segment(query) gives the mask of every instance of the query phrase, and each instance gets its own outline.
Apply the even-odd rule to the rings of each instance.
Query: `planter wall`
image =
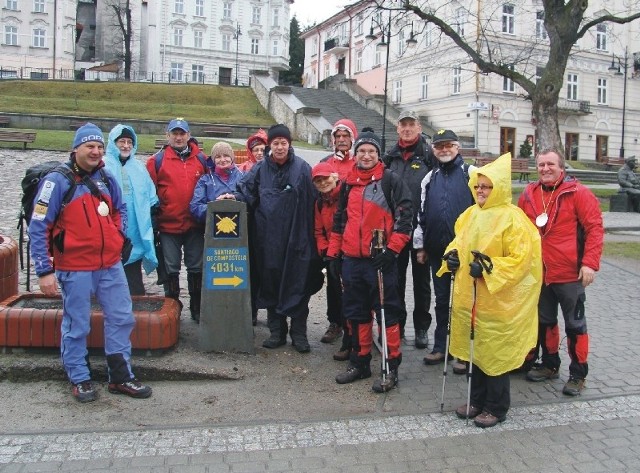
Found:
[[[62,318],[62,302],[60,297],[51,298],[35,293],[25,293],[12,296],[0,303],[0,347],[51,348],[60,346],[60,330]],[[176,300],[157,296],[133,296],[133,306],[136,323],[131,338],[133,349],[152,350],[162,350],[170,348],[178,343],[180,308]],[[91,319],[91,331],[87,339],[87,348],[104,348],[104,335],[103,314],[99,305],[95,304],[92,308]]]
[[[18,293],[19,270],[18,267],[18,246],[17,242],[8,236],[0,235],[0,302],[9,297]]]

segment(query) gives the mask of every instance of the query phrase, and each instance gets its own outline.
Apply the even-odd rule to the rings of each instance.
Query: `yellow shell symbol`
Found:
[[[437,131],[437,134],[440,135],[444,133],[446,131],[443,129],[441,129]]]
[[[217,233],[235,233],[237,226],[235,220],[237,216],[232,217],[234,218],[227,217],[219,218],[219,220],[216,224]]]

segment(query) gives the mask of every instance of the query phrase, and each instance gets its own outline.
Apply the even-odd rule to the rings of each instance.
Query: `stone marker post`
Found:
[[[247,219],[246,204],[231,200],[220,200],[208,203],[206,221],[201,311],[199,330],[200,334],[200,349],[204,351],[228,351],[255,354],[255,350],[251,312]]]

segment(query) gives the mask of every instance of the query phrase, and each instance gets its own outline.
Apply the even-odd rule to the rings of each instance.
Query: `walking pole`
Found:
[[[382,360],[381,364],[382,380],[382,386],[386,386],[386,379],[388,372],[388,348],[386,332],[386,324],[384,306],[384,290],[383,275],[381,270],[377,270],[381,318],[380,316],[381,324]],[[373,232],[371,247],[371,255],[372,257],[384,251],[385,247],[385,243],[384,230],[374,229]]]
[[[450,342],[452,311],[453,296],[455,277],[455,271],[452,271],[451,274],[450,290],[449,303],[449,310],[447,327],[447,331],[444,363],[443,376],[441,399],[441,412],[443,412],[445,393],[445,389],[447,373],[447,367],[448,357]]]

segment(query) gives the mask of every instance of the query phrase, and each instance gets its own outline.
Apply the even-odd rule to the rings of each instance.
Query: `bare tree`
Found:
[[[108,9],[113,13],[114,25],[118,32],[118,37],[115,45],[121,46],[121,50],[116,53],[115,57],[119,58],[123,62],[124,68],[124,79],[129,82],[131,78],[132,56],[132,46],[134,33],[133,31],[132,18],[130,4],[130,0],[108,0],[106,3]]]
[[[640,11],[637,0],[629,0],[618,13],[611,13],[603,8],[589,17],[584,16],[589,4],[587,0],[542,0],[545,42],[537,41],[535,31],[529,38],[508,40],[496,34],[495,24],[502,25],[502,7],[506,2],[483,2],[481,12],[477,2],[473,2],[473,10],[462,2],[455,2],[456,8],[445,8],[442,0],[402,0],[398,2],[378,0],[372,0],[370,5],[377,10],[391,10],[396,14],[413,14],[404,19],[405,23],[416,17],[425,21],[424,27],[432,24],[447,38],[465,53],[470,61],[476,65],[481,74],[495,73],[517,83],[525,92],[524,98],[532,102],[532,119],[537,129],[538,143],[541,148],[553,147],[562,148],[558,122],[558,101],[567,65],[577,41],[601,24],[625,24],[640,18]],[[460,31],[452,14],[456,10],[465,9],[466,17],[475,19],[477,32],[471,37]],[[530,1],[523,0],[509,2],[530,11],[532,18],[536,18],[536,9]],[[540,68],[532,67],[536,64],[542,64]]]

